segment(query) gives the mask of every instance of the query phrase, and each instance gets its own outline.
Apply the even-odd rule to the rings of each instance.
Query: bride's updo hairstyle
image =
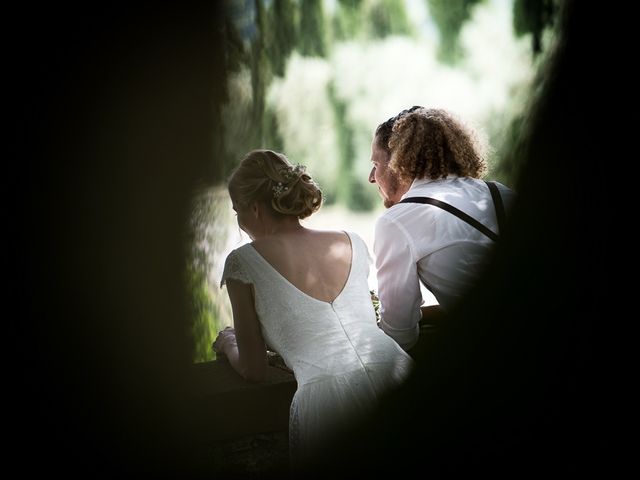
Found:
[[[269,150],[260,149],[251,151],[245,156],[229,178],[228,187],[231,198],[238,206],[245,207],[256,201],[270,205],[275,213],[285,215],[292,215],[300,219],[304,219],[318,210],[322,203],[323,196],[319,187],[305,170],[304,166],[291,164],[285,155]]]

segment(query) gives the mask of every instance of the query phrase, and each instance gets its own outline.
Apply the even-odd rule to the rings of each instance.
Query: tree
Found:
[[[447,63],[454,63],[463,55],[458,40],[459,34],[464,24],[470,17],[472,8],[483,0],[427,0],[429,11],[438,28],[440,36],[440,43],[438,52],[441,60]]]
[[[327,41],[325,36],[324,19],[322,0],[302,0],[300,8],[300,37],[299,50],[302,55],[324,57],[327,53]]]

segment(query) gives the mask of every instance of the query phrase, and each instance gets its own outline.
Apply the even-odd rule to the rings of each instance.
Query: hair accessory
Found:
[[[306,170],[306,166],[300,164],[296,164],[292,169],[286,168],[281,172],[287,183],[289,183],[294,180],[298,179]]]
[[[289,190],[289,186],[303,174],[306,170],[306,166],[298,164],[291,168],[285,167],[280,172],[282,176],[285,180],[285,182],[279,182],[274,186],[272,187],[273,193],[273,198],[278,198],[282,195]]]
[[[278,181],[277,185],[273,186],[272,189],[274,193],[273,192],[273,197],[275,198],[279,198],[284,192],[288,191],[288,187],[282,184],[284,183]]]

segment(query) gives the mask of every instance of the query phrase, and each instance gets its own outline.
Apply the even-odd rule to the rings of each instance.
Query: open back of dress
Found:
[[[349,422],[371,411],[382,394],[402,383],[410,372],[412,360],[395,342],[377,327],[374,310],[367,281],[369,270],[369,255],[366,245],[360,237],[353,233],[348,233],[352,247],[352,264],[345,286],[333,302],[327,302],[311,297],[294,286],[265,260],[251,244],[244,245],[230,254],[225,265],[222,282],[230,278],[254,285],[255,305],[264,338],[268,345],[280,354],[289,368],[293,370],[298,386],[291,405],[289,438],[292,457],[299,457],[311,453],[316,444]]]

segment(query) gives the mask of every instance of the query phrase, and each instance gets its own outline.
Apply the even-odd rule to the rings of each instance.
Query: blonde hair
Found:
[[[268,150],[261,149],[249,151],[229,178],[228,187],[232,200],[239,205],[245,207],[256,201],[264,203],[271,206],[274,212],[284,215],[293,215],[300,219],[308,217],[320,208],[323,198],[322,192],[317,184],[305,170],[303,166],[293,166],[284,154]]]
[[[391,134],[388,141],[388,145],[391,156],[389,167],[401,180],[411,180],[426,177],[433,179],[443,178],[450,174],[467,177],[480,178],[486,173],[485,147],[475,131],[468,127],[449,112],[441,109],[420,108],[401,116],[393,123]]]

